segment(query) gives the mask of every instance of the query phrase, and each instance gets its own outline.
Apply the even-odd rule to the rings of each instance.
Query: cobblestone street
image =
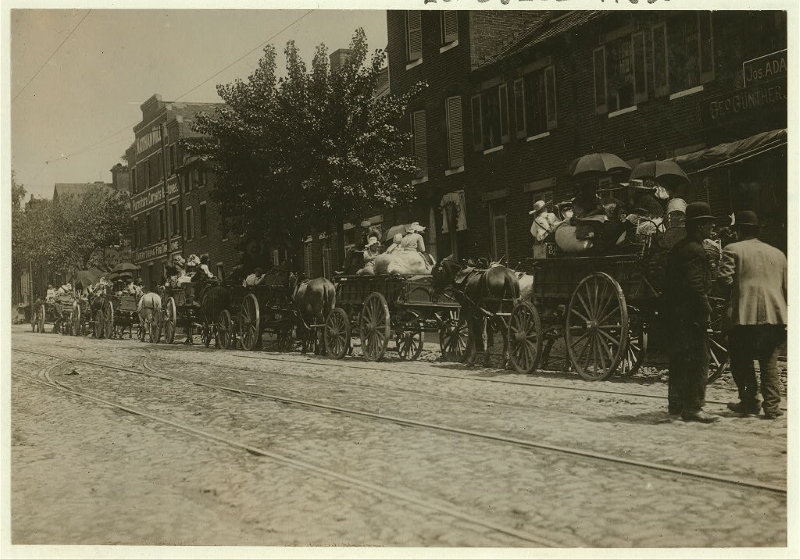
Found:
[[[666,383],[653,372],[643,372],[626,381],[586,382],[570,373],[541,373],[529,376],[442,362],[368,362],[356,355],[341,361],[296,353],[227,351],[194,347],[30,333],[30,326],[14,326],[12,340],[11,528],[13,544],[512,547],[779,547],[787,545],[787,416],[774,421],[736,417],[724,407],[736,394],[727,376],[708,387],[708,411],[724,416],[716,425],[687,424],[666,414]]]

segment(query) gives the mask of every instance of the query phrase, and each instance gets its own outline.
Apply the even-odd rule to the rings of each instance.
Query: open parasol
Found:
[[[682,181],[689,182],[689,178],[679,165],[673,161],[663,161],[656,160],[639,163],[631,172],[630,179],[642,179],[649,178],[658,181],[668,180],[669,181]]]
[[[590,175],[601,175],[630,170],[630,166],[620,158],[614,154],[610,153],[590,153],[577,158],[570,163],[567,169],[567,175],[574,177],[578,177]]]
[[[403,224],[393,226],[387,229],[384,233],[382,237],[383,242],[388,242],[392,240],[394,236],[398,233],[405,234],[407,225]]]
[[[87,287],[98,282],[99,280],[105,273],[97,268],[90,268],[86,270],[80,270],[75,273],[73,280],[73,285],[80,283],[80,286]]]
[[[116,265],[112,270],[112,272],[117,272],[121,273],[126,272],[136,272],[140,270],[138,266],[132,263],[128,262],[121,262]]]

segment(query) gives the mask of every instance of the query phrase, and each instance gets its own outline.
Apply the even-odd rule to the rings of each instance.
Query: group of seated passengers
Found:
[[[683,225],[683,217],[687,202],[678,196],[672,197],[662,187],[646,185],[641,181],[633,180],[619,188],[601,190],[602,197],[593,183],[579,186],[576,196],[571,201],[558,205],[562,215],[560,218],[548,210],[545,201],[538,200],[529,214],[535,217],[530,231],[536,245],[554,240],[555,229],[563,223],[574,227],[575,242],[590,241],[582,246],[589,247],[593,246],[597,250],[607,250],[627,239],[631,240],[636,234],[645,230],[653,232],[663,223],[665,229]],[[624,190],[624,201],[613,194],[620,190]]]
[[[177,288],[192,282],[211,283],[218,281],[208,267],[209,257],[206,253],[199,258],[194,253],[186,259],[179,255],[173,257],[171,263],[166,266],[166,276],[164,280],[163,285],[170,288]]]

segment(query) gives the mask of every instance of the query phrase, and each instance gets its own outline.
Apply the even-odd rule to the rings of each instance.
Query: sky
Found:
[[[348,46],[356,27],[364,27],[370,50],[387,47],[386,10],[86,10],[18,9],[10,11],[11,166],[19,183],[37,197],[51,198],[55,182],[111,182],[111,170],[134,139],[133,126],[141,120],[141,104],[157,92],[166,101],[220,102],[215,85],[246,78],[256,66],[266,44],[275,44],[281,68],[283,46],[292,38],[298,46],[302,57],[309,65],[316,46],[323,42],[330,52]]]

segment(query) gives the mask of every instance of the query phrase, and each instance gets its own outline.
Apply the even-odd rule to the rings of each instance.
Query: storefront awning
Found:
[[[700,150],[672,158],[677,163],[687,172],[691,174],[702,173],[737,163],[787,145],[787,129],[779,129],[771,131],[757,134],[744,139],[728,143],[720,144],[711,148]]]

